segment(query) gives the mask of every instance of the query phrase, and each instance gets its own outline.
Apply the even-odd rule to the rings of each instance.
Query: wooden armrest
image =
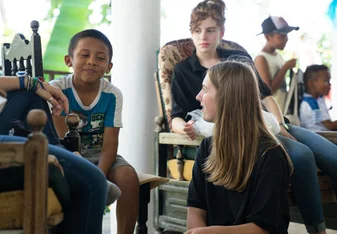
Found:
[[[190,140],[188,139],[183,135],[175,133],[161,132],[163,133],[159,133],[159,144],[165,144],[180,145],[195,146],[199,146],[201,142],[204,138],[203,136],[196,136],[198,137],[194,140]]]
[[[328,140],[335,144],[337,144],[337,132],[335,131],[322,131],[320,132],[315,132],[318,134],[322,136]]]
[[[158,176],[144,173],[137,173],[138,175],[139,180],[139,184],[142,185],[148,183],[150,183],[150,189],[156,188],[157,187],[162,184],[166,183],[170,180],[167,178]]]

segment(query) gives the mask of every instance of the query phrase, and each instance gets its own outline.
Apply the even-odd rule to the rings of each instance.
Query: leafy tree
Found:
[[[44,69],[48,70],[67,71],[68,69],[64,64],[63,60],[64,56],[67,52],[67,48],[70,40],[73,35],[77,32],[83,30],[88,24],[88,16],[89,12],[88,8],[92,0],[57,0],[52,2],[52,7],[55,7],[59,5],[59,15],[58,15],[49,41],[44,55]]]

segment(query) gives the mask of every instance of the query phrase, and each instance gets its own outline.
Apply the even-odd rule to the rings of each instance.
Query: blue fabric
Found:
[[[303,96],[303,100],[301,100],[307,102],[312,109],[313,110],[319,110],[319,106],[317,100],[318,99],[316,99],[311,96]]]
[[[317,167],[331,178],[335,194],[337,194],[337,146],[326,139],[315,133],[306,129],[295,126],[289,125],[289,133],[297,139],[297,141],[278,135],[278,138],[284,145],[291,158],[294,165],[294,173],[292,176],[292,186],[293,196],[300,210],[308,231],[314,228],[325,227],[321,225],[324,220],[324,218],[322,209],[320,189],[317,176]]]
[[[105,206],[107,189],[107,185],[105,177],[98,167],[84,159],[64,149],[51,145],[49,145],[49,153],[55,155],[64,169],[65,177],[69,185],[71,201],[67,207],[64,207],[64,220],[58,227],[57,233],[68,234],[100,234],[102,231],[102,219]],[[6,136],[0,135],[0,142],[21,142],[26,140],[26,138],[11,136]]]
[[[49,141],[49,143],[55,145],[60,144],[60,141],[53,124],[52,119],[47,102],[39,97],[35,92],[33,92],[22,90],[17,91],[7,92],[7,102],[3,110],[0,115],[0,135],[8,135],[13,120],[20,120],[25,123],[25,127],[28,129],[26,118],[30,110],[35,109],[40,109],[46,111],[48,121],[43,131],[47,137]]]

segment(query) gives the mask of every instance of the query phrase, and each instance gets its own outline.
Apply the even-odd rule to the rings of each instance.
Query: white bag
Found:
[[[203,119],[203,114],[201,110],[200,109],[196,109],[195,111],[190,112],[189,111],[187,115],[191,116],[191,120],[195,121],[194,122],[194,128],[197,135],[201,135],[207,137],[212,136],[213,134],[213,129],[214,123],[208,122]]]
[[[7,101],[8,100],[0,95],[0,115],[2,111]]]
[[[202,110],[198,109],[191,112],[188,112],[188,114],[194,122],[194,126],[196,133],[196,134],[208,137],[213,135],[213,129],[214,123],[211,123],[204,120],[202,116]],[[275,135],[279,133],[280,131],[280,127],[275,116],[272,114],[268,112],[264,111],[262,111],[263,117],[265,121],[266,125],[266,126],[269,130],[269,131]]]
[[[263,117],[267,128],[271,133],[275,135],[279,133],[280,131],[280,127],[276,118],[272,113],[267,112],[263,110],[262,111]]]

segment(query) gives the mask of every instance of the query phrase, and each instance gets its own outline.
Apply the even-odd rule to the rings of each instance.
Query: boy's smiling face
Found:
[[[67,55],[65,57],[65,64],[69,67],[73,68],[74,79],[78,82],[89,84],[97,82],[105,73],[109,73],[112,67],[112,64],[109,58],[109,50],[103,41],[90,37],[86,37],[79,40],[73,52],[73,56]]]

